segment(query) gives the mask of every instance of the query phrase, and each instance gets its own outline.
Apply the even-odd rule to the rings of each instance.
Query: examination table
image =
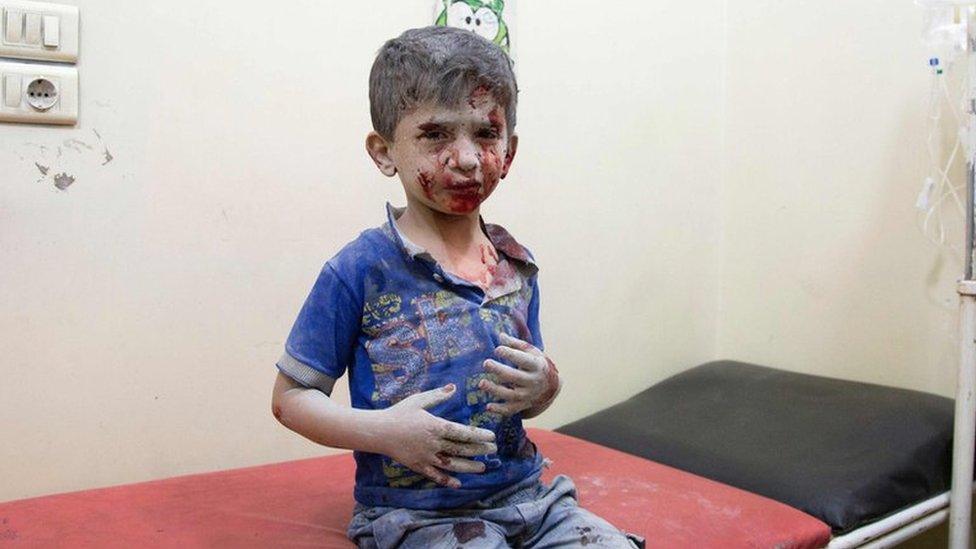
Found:
[[[184,548],[207,547],[352,547],[345,537],[345,527],[351,515],[354,463],[351,454],[344,454],[278,463],[0,503],[0,547],[93,547],[102,548],[163,547]],[[558,474],[569,474],[577,485],[581,503],[620,528],[643,535],[651,548],[812,548],[825,546],[831,537],[829,525],[782,503],[613,449],[554,432],[530,428],[529,436],[553,463],[544,475],[547,480]],[[478,547],[476,538],[463,547]]]

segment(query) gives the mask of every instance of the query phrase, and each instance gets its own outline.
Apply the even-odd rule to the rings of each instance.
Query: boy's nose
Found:
[[[452,160],[454,164],[454,168],[462,172],[468,172],[474,170],[478,165],[479,161],[477,148],[475,144],[469,140],[462,139],[455,146],[452,156]]]

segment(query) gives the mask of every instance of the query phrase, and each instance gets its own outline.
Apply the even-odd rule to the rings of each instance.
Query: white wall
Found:
[[[931,246],[916,227],[915,199],[927,170],[925,104],[928,91],[926,56],[920,40],[922,11],[910,1],[731,0],[728,7],[727,101],[720,320],[716,354],[804,372],[912,388],[952,396],[955,384],[957,299],[954,282],[961,276],[961,216],[950,211],[951,252]],[[962,184],[964,176],[956,166],[956,184]]]
[[[65,0],[82,7],[81,120],[76,128],[0,125],[0,350],[4,383],[0,384],[0,500],[311,456],[328,452],[278,426],[270,415],[270,391],[282,342],[322,262],[362,229],[382,222],[384,201],[402,202],[399,185],[378,175],[362,150],[369,124],[365,77],[381,41],[427,20],[430,2],[280,2],[271,11],[256,2]],[[568,381],[563,397],[535,424],[552,427],[613,403],[668,375],[715,355],[719,198],[721,171],[723,3],[616,3],[612,10],[590,13],[591,2],[528,0],[519,5],[520,153],[512,174],[484,211],[487,219],[505,224],[535,252],[542,266],[543,324],[548,346]],[[54,188],[52,177],[63,172],[76,179],[64,192]],[[43,178],[34,162],[51,169]]]

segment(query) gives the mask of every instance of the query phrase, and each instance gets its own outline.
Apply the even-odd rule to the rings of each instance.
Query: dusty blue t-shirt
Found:
[[[476,387],[482,378],[495,378],[484,370],[483,361],[492,356],[502,331],[543,348],[538,316],[539,302],[536,266],[530,253],[498,225],[481,225],[499,254],[494,279],[487,292],[477,285],[446,272],[428,253],[400,235],[394,220],[400,212],[387,205],[387,224],[364,232],[324,265],[289,335],[278,369],[307,387],[322,387],[324,375],[336,379],[348,370],[352,407],[363,409],[383,409],[413,394],[453,383],[458,389],[452,398],[428,411],[444,419],[495,431],[498,454],[474,458],[487,463],[484,474],[450,473],[461,481],[461,488],[444,488],[384,455],[355,451],[357,465],[355,499],[364,505],[425,509],[453,508],[476,501],[540,472],[542,459],[524,433],[520,415],[506,418],[485,410],[494,397]]]

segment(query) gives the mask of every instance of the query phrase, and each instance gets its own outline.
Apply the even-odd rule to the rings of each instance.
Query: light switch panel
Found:
[[[0,0],[0,15],[4,32],[0,34],[0,57],[34,60],[76,63],[78,58],[79,42],[79,9],[74,6],[22,0]]]
[[[17,122],[41,124],[74,125],[78,121],[79,83],[77,67],[70,65],[37,64],[11,61],[0,61],[0,93],[4,94],[0,102],[0,122]]]

